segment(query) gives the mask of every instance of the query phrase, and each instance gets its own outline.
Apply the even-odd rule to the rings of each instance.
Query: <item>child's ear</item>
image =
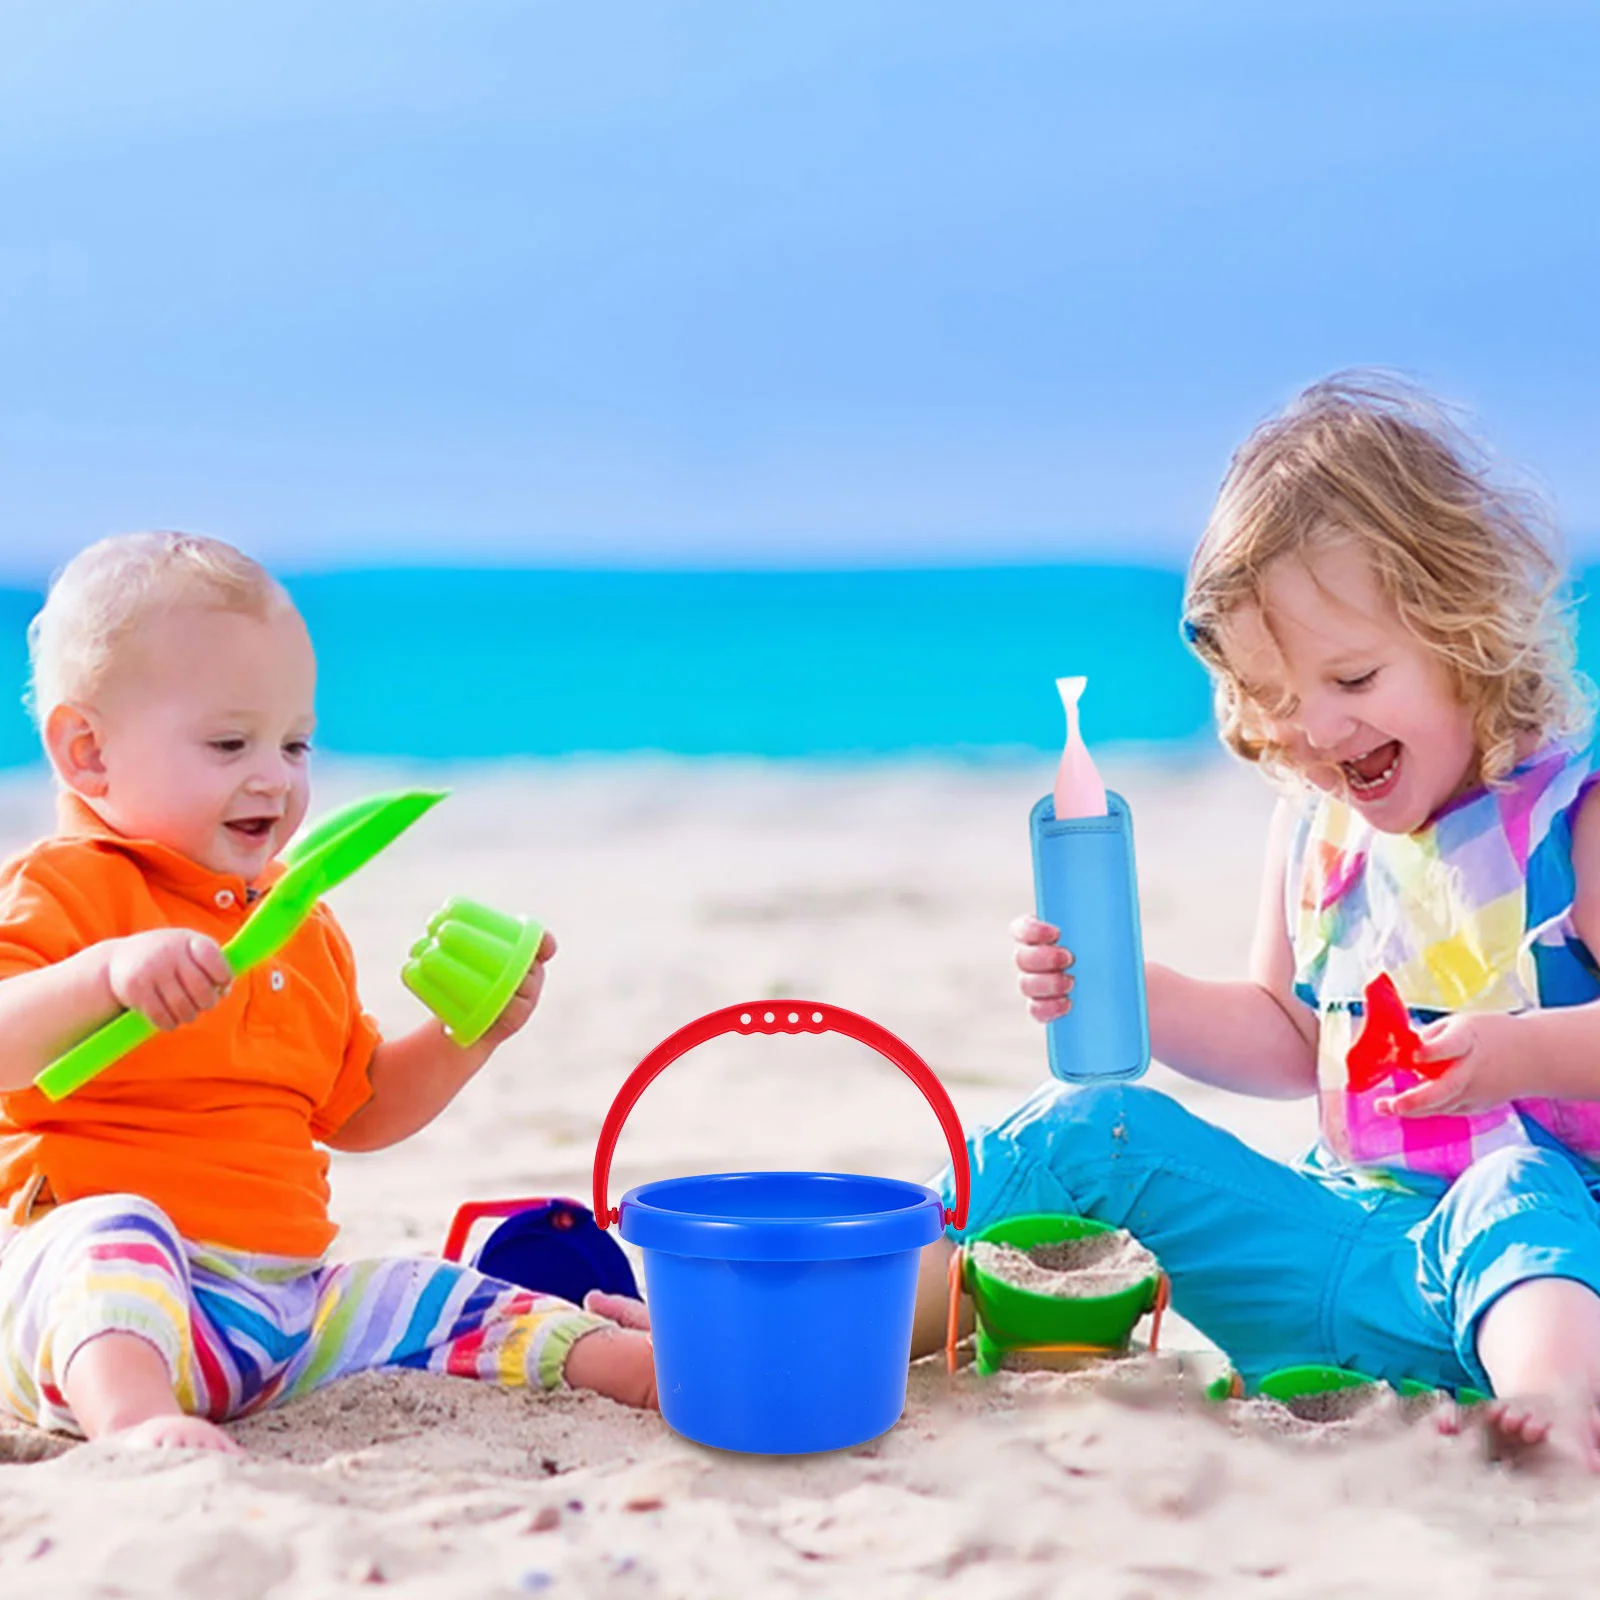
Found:
[[[84,798],[99,798],[106,793],[108,782],[99,730],[91,713],[71,704],[58,704],[48,713],[43,732],[45,748],[52,765],[63,784]]]

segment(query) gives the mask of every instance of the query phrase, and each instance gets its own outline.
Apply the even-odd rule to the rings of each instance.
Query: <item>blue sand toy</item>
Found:
[[[1038,918],[1059,928],[1061,946],[1073,953],[1072,1011],[1045,1026],[1051,1074],[1070,1083],[1137,1079],[1149,1065],[1150,1048],[1131,816],[1126,800],[1108,789],[1106,814],[1056,820],[1053,796],[1046,795],[1031,809],[1030,825]]]
[[[580,1202],[565,1198],[533,1198],[467,1203],[456,1212],[443,1253],[447,1260],[466,1260],[469,1237],[475,1224],[483,1218],[504,1218],[472,1255],[469,1263],[487,1275],[579,1305],[590,1290],[639,1298],[636,1280],[626,1257],[617,1242],[597,1227],[592,1212]]]

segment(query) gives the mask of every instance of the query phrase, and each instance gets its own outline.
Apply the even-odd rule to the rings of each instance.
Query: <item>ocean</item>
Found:
[[[311,630],[319,655],[318,749],[329,754],[445,761],[623,752],[841,759],[931,754],[970,759],[1058,748],[1064,724],[1054,678],[1072,672],[1091,676],[1082,712],[1085,734],[1094,741],[1173,745],[1205,737],[1210,713],[1205,679],[1176,634],[1181,575],[1157,569],[1106,565],[874,571],[745,572],[420,569],[349,571],[284,577]],[[38,744],[19,703],[26,671],[25,628],[42,595],[0,589],[0,767],[36,761]]]
[[[1207,679],[1177,636],[1182,577],[1176,571],[1110,564],[800,572],[403,569],[318,573],[284,578],[313,631],[320,663],[318,749],[332,755],[442,761],[623,753],[845,760],[928,755],[971,762],[1059,749],[1064,723],[1053,679],[1074,672],[1090,677],[1082,711],[1084,734],[1094,747],[1134,744],[1180,752],[1212,741]],[[0,589],[0,768],[36,762],[37,742],[19,702],[26,675],[25,628],[42,595]]]

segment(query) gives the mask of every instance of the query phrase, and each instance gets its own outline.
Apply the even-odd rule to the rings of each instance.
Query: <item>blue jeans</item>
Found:
[[[998,1123],[968,1138],[973,1193],[963,1238],[1006,1216],[1030,1213],[1074,1213],[1126,1229],[1155,1253],[1171,1280],[1174,1308],[1223,1349],[1247,1382],[1285,1365],[1338,1364],[1395,1382],[1409,1377],[1442,1388],[1491,1387],[1476,1355],[1477,1325],[1494,1300],[1520,1282],[1539,1277],[1574,1278],[1600,1296],[1600,1207],[1574,1160],[1557,1148],[1528,1145],[1494,1152],[1437,1194],[1394,1192],[1275,1162],[1155,1090],[1112,1084],[1075,1088],[1051,1081]],[[933,1182],[951,1205],[955,1187],[948,1167]]]

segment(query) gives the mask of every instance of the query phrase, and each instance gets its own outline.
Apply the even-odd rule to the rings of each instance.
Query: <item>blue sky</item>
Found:
[[[832,0],[576,5],[517,0],[350,0],[222,6],[207,0],[56,0],[0,9],[0,581],[31,581],[100,533],[151,524],[211,530],[291,569],[405,560],[725,565],[1131,557],[1177,563],[1188,550],[1232,444],[1303,382],[1352,362],[1400,366],[1475,409],[1494,442],[1544,482],[1580,552],[1600,553],[1600,15],[1591,5],[1221,0],[1100,6]]]

